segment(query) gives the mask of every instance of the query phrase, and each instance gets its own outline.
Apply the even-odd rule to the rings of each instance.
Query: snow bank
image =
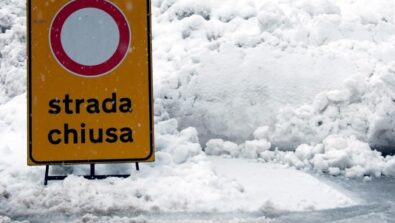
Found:
[[[55,219],[65,214],[85,216],[86,222],[107,221],[97,216],[126,213],[135,216],[147,212],[153,213],[186,211],[201,212],[257,211],[255,207],[239,205],[238,201],[246,198],[245,188],[237,182],[217,173],[205,154],[256,159],[262,162],[276,162],[302,169],[349,177],[364,177],[395,176],[395,157],[385,156],[369,147],[388,148],[393,144],[394,134],[395,67],[393,60],[395,53],[395,17],[393,13],[395,5],[392,0],[383,0],[379,3],[366,0],[355,1],[305,0],[248,0],[244,1],[226,0],[153,0],[153,27],[155,110],[156,163],[145,165],[140,172],[127,179],[109,179],[102,181],[90,181],[74,176],[88,171],[86,166],[58,167],[53,169],[54,173],[66,172],[72,175],[62,182],[52,183],[47,187],[42,186],[43,169],[39,167],[26,168],[26,105],[25,82],[26,62],[25,3],[18,0],[1,0],[0,6],[0,213],[23,218],[27,216],[46,216]],[[98,166],[98,172],[132,172],[129,165]],[[305,205],[280,207],[286,210],[310,210],[321,206],[311,203]],[[269,200],[263,211],[274,209]],[[7,217],[0,217],[0,221],[10,221]],[[351,204],[346,202],[338,206]]]
[[[154,213],[163,212],[195,211],[202,212],[215,212],[217,208],[221,206],[221,211],[231,211],[236,209],[238,205],[232,200],[243,197],[241,187],[234,181],[216,176],[210,166],[200,158],[196,158],[193,162],[176,166],[161,166],[161,168],[151,168],[144,166],[140,173],[134,173],[132,177],[125,179],[109,179],[95,182],[74,176],[69,176],[65,181],[58,183],[51,183],[46,189],[42,185],[42,169],[38,171],[16,170],[1,173],[2,183],[3,192],[0,201],[0,211],[10,216],[33,216],[56,215],[60,213],[67,213],[71,215],[81,216],[87,213],[94,213],[102,215],[120,215],[125,211],[130,216],[136,216],[144,212],[150,212]]]
[[[177,119],[181,128],[192,126],[199,131],[202,145],[214,137],[241,143],[251,138],[259,126],[269,126],[272,132],[270,142],[281,149],[294,149],[302,143],[319,143],[330,134],[353,135],[380,150],[390,149],[394,142],[393,115],[393,68],[392,59],[395,55],[395,19],[391,12],[395,7],[391,0],[383,0],[378,4],[368,1],[351,2],[322,0],[274,1],[258,1],[252,0],[240,2],[207,0],[198,2],[157,0],[154,4],[155,95],[160,100],[170,116]]]
[[[255,128],[263,124],[267,125],[275,123],[275,113],[286,104],[298,105],[309,102],[315,95],[324,90],[335,86],[347,77],[359,74],[358,68],[349,56],[339,52],[328,52],[320,47],[310,48],[305,46],[314,40],[308,39],[309,30],[306,31],[306,37],[302,42],[296,38],[288,41],[289,33],[299,29],[307,23],[315,24],[316,17],[311,17],[295,5],[292,13],[287,10],[289,5],[293,6],[293,3],[274,3],[270,1],[252,1],[235,3],[234,1],[199,1],[199,3],[186,1],[155,1],[157,14],[154,19],[154,43],[156,80],[157,84],[156,97],[163,99],[171,116],[179,120],[182,127],[195,126],[200,133],[203,143],[214,136],[218,136],[240,142],[250,137]],[[294,17],[300,16],[304,21],[289,18],[293,12]],[[169,42],[177,42],[176,46],[168,45]],[[329,14],[333,11],[329,6]]]
[[[380,152],[372,150],[368,143],[362,142],[352,136],[348,137],[337,135],[330,135],[324,139],[322,143],[308,145],[304,144],[299,145],[295,151],[290,151],[270,150],[270,143],[264,139],[249,141],[239,145],[231,142],[218,139],[211,140],[207,143],[205,151],[209,155],[219,155],[227,157],[257,159],[262,162],[275,163],[279,163],[294,167],[303,170],[313,170],[320,173],[324,173],[336,176],[344,176],[350,178],[360,178],[371,179],[372,177],[391,176],[395,176],[395,156],[388,156],[384,157]]]
[[[122,174],[131,172],[132,176],[126,179],[111,178],[99,181],[90,181],[76,175],[87,174],[87,165],[51,167],[51,174],[70,174],[65,180],[60,182],[51,182],[47,187],[43,187],[43,167],[26,167],[26,109],[26,95],[23,94],[0,106],[0,156],[0,212],[12,218],[27,219],[40,222],[44,219],[51,219],[51,222],[73,222],[76,217],[89,222],[103,222],[108,221],[119,222],[131,220],[144,222],[144,217],[138,217],[147,213],[151,215],[163,213],[191,212],[196,213],[227,213],[236,212],[298,211],[315,210],[356,205],[355,201],[335,188],[331,188],[308,174],[277,165],[269,174],[275,176],[277,169],[285,175],[293,176],[284,178],[299,184],[308,186],[309,190],[300,185],[301,191],[309,194],[313,192],[317,194],[307,200],[302,193],[286,204],[282,201],[287,197],[274,195],[257,198],[252,203],[250,198],[255,194],[249,187],[257,189],[264,183],[242,185],[238,180],[223,173],[223,169],[229,167],[219,162],[215,164],[202,152],[196,130],[190,127],[179,132],[176,119],[159,120],[167,114],[158,112],[155,120],[157,144],[156,163],[142,165],[141,172],[135,172],[131,164],[105,165],[97,165],[97,174],[112,173]],[[226,145],[231,156],[238,153],[249,158],[255,152],[269,151],[270,145],[263,138],[247,143],[243,148],[233,143],[227,143],[220,140],[214,146]],[[257,163],[248,164],[244,161],[239,164],[248,165],[237,174],[247,171],[249,165],[259,165],[262,169],[268,168]],[[122,218],[103,218],[110,215],[129,216]],[[265,129],[256,132],[256,136],[264,136]],[[3,222],[12,221],[7,217],[2,217]],[[265,189],[265,194],[271,194],[269,189]],[[330,198],[319,195],[331,194]],[[284,190],[290,184],[284,184]],[[248,152],[240,152],[246,148]],[[289,197],[294,192],[289,191]]]
[[[379,5],[366,0],[355,2],[333,1],[326,0],[270,1],[249,0],[244,2],[208,0],[200,1],[153,0],[153,34],[154,52],[156,143],[159,151],[159,161],[168,164],[180,164],[201,153],[201,146],[206,144],[206,154],[251,158],[259,158],[264,153],[271,153],[275,147],[281,150],[294,150],[301,144],[316,145],[325,144],[325,139],[334,135],[355,141],[368,142],[370,146],[384,151],[394,145],[395,87],[395,65],[392,60],[395,55],[395,47],[392,43],[395,38],[395,16],[391,13],[395,6],[392,1],[384,0]],[[0,105],[25,92],[25,4],[14,0],[1,1],[0,20],[0,86]],[[2,155],[11,157],[24,156],[26,151],[14,153],[15,143],[6,139],[20,129],[24,121],[16,118],[25,108],[20,95],[3,109],[12,109],[2,112],[2,137],[4,141]],[[392,174],[391,165],[387,164],[375,172]],[[16,158],[11,158],[2,165],[14,162]],[[328,171],[324,168],[313,165],[317,170]],[[15,141],[22,140],[25,135],[20,135]],[[354,149],[347,153],[358,153]],[[378,175],[371,171],[367,175]]]
[[[390,156],[386,158],[372,147],[386,154],[394,151],[395,71],[393,60],[395,53],[395,17],[392,12],[395,8],[395,2],[384,0],[378,3],[365,0],[356,2],[350,1],[311,0],[259,1],[252,0],[240,2],[207,0],[198,2],[154,0],[154,34],[156,97],[169,117],[177,119],[181,128],[193,126],[199,133],[201,142],[207,154],[262,159],[282,162],[302,169],[306,168],[337,175],[352,177],[392,175],[393,162]],[[327,141],[346,141],[346,145],[335,150]],[[308,156],[301,156],[300,148],[314,151]],[[295,152],[281,152],[277,150],[290,150]],[[167,44],[176,41],[176,45]]]
[[[12,220],[8,217],[0,216],[0,222],[5,223],[28,223],[28,221],[14,221]]]
[[[238,208],[237,203],[233,202],[244,196],[242,187],[233,180],[217,175],[200,147],[196,130],[189,128],[181,131],[177,131],[177,120],[157,121],[156,128],[157,146],[156,163],[143,165],[141,172],[135,172],[131,166],[126,164],[112,165],[98,165],[97,173],[127,173],[132,172],[132,177],[125,179],[109,179],[102,181],[89,181],[76,176],[88,172],[87,166],[59,166],[51,168],[53,174],[71,174],[62,182],[53,182],[47,187],[43,187],[43,167],[26,167],[26,95],[23,94],[0,106],[0,171],[0,213],[7,213],[7,216],[37,216],[37,220],[43,216],[51,216],[56,220],[59,213],[82,216],[87,213],[94,213],[104,215],[127,212],[132,216],[136,216],[145,211],[154,212],[199,211],[203,212],[224,211],[231,211]],[[220,206],[222,210],[216,210]]]
[[[27,131],[26,127],[27,119],[26,93],[24,94],[13,98],[13,99],[4,105],[0,105],[0,158],[0,173],[5,170],[10,166],[18,165],[18,167],[26,167],[27,147]]]
[[[2,0],[0,3],[0,104],[3,104],[12,98],[25,92],[26,84],[26,5],[25,1],[15,0]]]
[[[390,149],[393,150],[394,140],[394,117],[395,105],[394,101],[395,91],[395,82],[393,68],[395,64],[391,64],[388,66],[382,66],[373,72],[371,77],[347,80],[344,84],[344,87],[339,90],[334,90],[321,93],[315,99],[313,105],[296,108],[287,107],[281,110],[277,116],[277,121],[273,128],[274,130],[270,140],[279,147],[293,148],[302,143],[320,142],[329,135],[334,134],[338,134],[350,136],[354,135],[360,140],[368,142],[374,147],[383,151]]]

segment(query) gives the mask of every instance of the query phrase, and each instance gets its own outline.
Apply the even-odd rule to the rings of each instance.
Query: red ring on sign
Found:
[[[68,70],[78,75],[81,75],[85,77],[93,77],[105,74],[116,68],[122,61],[125,57],[130,45],[130,32],[129,25],[125,17],[118,7],[105,0],[74,0],[63,7],[56,15],[52,23],[50,30],[50,43],[52,52],[59,63]],[[100,64],[94,65],[84,65],[75,61],[68,56],[63,47],[61,41],[61,33],[64,23],[71,14],[83,8],[96,8],[102,10],[111,16],[117,24],[119,32],[119,44],[114,54],[106,61]]]

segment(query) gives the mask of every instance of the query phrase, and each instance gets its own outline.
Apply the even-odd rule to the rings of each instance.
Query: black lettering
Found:
[[[70,108],[70,104],[74,102],[73,101],[72,98],[71,100],[69,94],[66,94],[64,99],[63,102],[65,106],[65,112],[68,114],[73,114],[73,112]]]
[[[121,130],[121,134],[120,138],[121,142],[125,143],[129,143],[133,142],[133,140],[132,129],[128,128],[122,128]]]
[[[80,112],[81,104],[85,103],[84,102],[84,99],[76,99],[76,112],[75,110],[76,114],[79,114]]]
[[[48,134],[48,139],[51,144],[57,145],[61,143],[61,139],[57,138],[59,139],[54,139],[54,134],[60,135],[61,133],[61,131],[57,129],[55,129],[51,130]]]
[[[61,107],[59,106],[60,100],[56,99],[53,99],[49,101],[49,106],[50,108],[48,112],[51,114],[59,114],[61,111]]]
[[[132,106],[132,102],[131,99],[127,98],[121,98],[120,100],[121,104],[119,108],[121,112],[126,113],[131,113],[133,110]]]
[[[116,135],[117,129],[115,128],[110,128],[106,130],[106,133],[107,137],[106,142],[110,143],[114,143],[117,142],[118,138],[117,133]]]
[[[86,127],[85,123],[81,123],[81,143],[84,144],[85,144],[86,139],[85,134],[86,130],[85,129],[85,125]]]
[[[97,114],[100,113],[99,103],[97,99],[88,99],[87,101],[88,105],[87,108],[87,112],[92,114],[97,113]]]
[[[100,127],[98,130],[98,136],[99,137],[95,138],[95,133],[94,129],[89,129],[89,135],[91,143],[97,144],[98,143],[103,143],[103,131]]]
[[[112,93],[112,97],[111,98],[107,98],[103,101],[102,108],[104,112],[109,113],[116,113],[116,93]],[[110,109],[109,107],[110,105]]]
[[[69,126],[68,124],[64,124],[64,142],[65,144],[69,144],[69,139],[71,134],[73,138],[73,143],[76,144],[78,143],[78,134],[77,130],[70,128],[69,130]]]

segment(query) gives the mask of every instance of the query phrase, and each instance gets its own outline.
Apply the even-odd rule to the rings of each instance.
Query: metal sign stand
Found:
[[[89,180],[100,179],[105,179],[111,177],[123,178],[127,178],[131,176],[129,175],[96,175],[95,172],[95,164],[90,164],[90,175],[83,175],[82,177]],[[50,176],[49,173],[49,165],[46,165],[44,182],[45,187],[48,183],[48,181],[56,181],[63,180],[68,176]],[[137,162],[135,163],[136,169],[138,172],[139,170],[139,163]]]

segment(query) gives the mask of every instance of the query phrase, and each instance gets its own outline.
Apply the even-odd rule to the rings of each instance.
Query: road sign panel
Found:
[[[151,45],[150,2],[145,0],[66,0],[52,1],[30,0],[28,4],[29,66],[28,72],[29,104],[29,138],[28,165],[38,165],[64,163],[83,163],[149,161],[154,160],[153,145]]]

